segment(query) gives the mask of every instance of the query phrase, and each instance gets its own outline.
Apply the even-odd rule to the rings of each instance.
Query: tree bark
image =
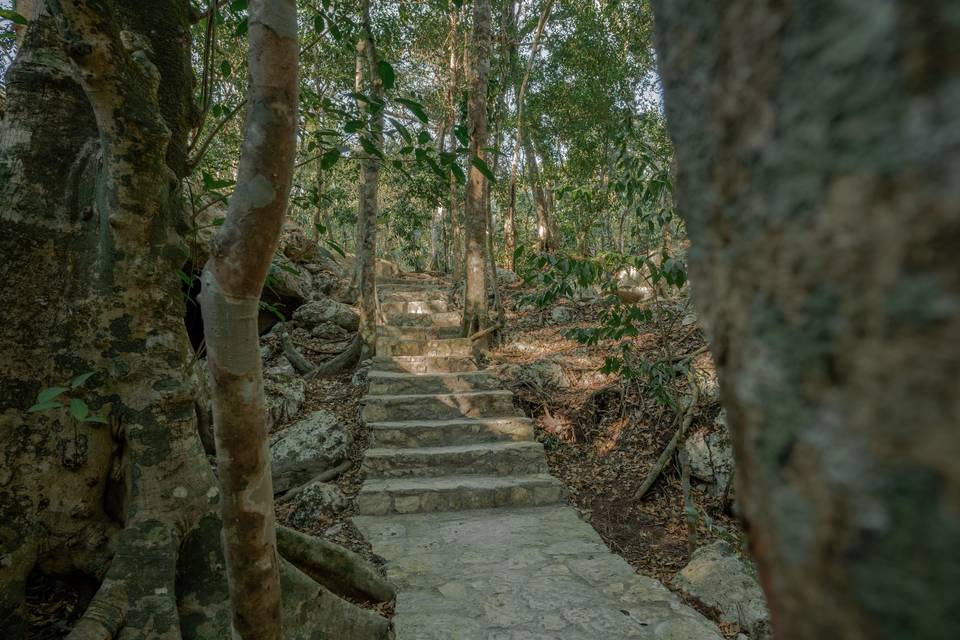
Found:
[[[489,0],[475,0],[473,8],[473,26],[469,70],[469,101],[468,112],[470,140],[470,166],[466,191],[464,217],[465,271],[466,279],[463,322],[464,335],[468,336],[487,327],[489,322],[486,274],[486,230],[487,218],[484,203],[484,186],[486,179],[477,164],[484,161],[486,155],[484,148],[487,142],[487,122],[486,113],[491,41],[491,8]]]
[[[876,4],[867,0],[827,3],[738,0],[709,4],[688,0],[655,0],[657,37],[669,126],[678,157],[678,204],[689,229],[691,280],[699,309],[706,322],[734,437],[738,465],[737,491],[769,602],[777,639],[932,639],[950,637],[960,625],[960,464],[958,373],[960,369],[960,272],[955,264],[960,238],[960,146],[956,88],[960,82],[960,14],[946,2]]]
[[[186,175],[186,139],[193,119],[190,58],[190,3],[185,0],[51,2],[27,30],[7,78],[7,107],[0,121],[0,285],[8,304],[0,308],[0,458],[0,512],[3,516],[0,557],[0,637],[21,638],[28,633],[23,601],[30,572],[71,576],[82,573],[101,586],[69,637],[73,640],[110,637],[170,640],[231,637],[230,611],[217,504],[219,489],[197,434],[195,358],[184,327],[184,305],[177,271],[184,261],[181,245],[189,228],[178,181]],[[343,601],[281,560],[286,640],[323,636],[355,640],[387,637],[389,621]],[[87,370],[99,372],[67,396],[84,400],[95,414],[107,416],[109,425],[71,420],[66,409],[27,413],[40,390],[62,385]]]
[[[537,232],[540,251],[548,253],[556,250],[555,238],[549,212],[548,203],[543,187],[540,183],[540,174],[537,162],[536,153],[528,132],[524,132],[522,136],[522,143],[524,150],[529,179],[537,214]]]
[[[249,106],[235,192],[231,198],[226,219],[215,239],[212,254],[204,271],[201,297],[211,385],[214,425],[221,491],[224,551],[233,615],[233,637],[254,640],[279,640],[281,636],[281,602],[272,487],[266,426],[266,415],[258,332],[259,298],[275,251],[288,204],[296,147],[298,71],[297,14],[294,0],[251,0],[249,7]]]
[[[517,240],[516,213],[516,198],[520,151],[524,146],[524,101],[532,69],[539,51],[541,39],[552,10],[553,5],[555,0],[545,0],[535,32],[530,55],[525,71],[516,95],[517,110],[516,121],[517,131],[511,163],[510,181],[508,187],[508,204],[505,216],[505,248],[510,260],[511,268],[516,269],[514,254]],[[512,32],[516,39],[516,14],[511,19]],[[516,61],[516,51],[511,58]]]

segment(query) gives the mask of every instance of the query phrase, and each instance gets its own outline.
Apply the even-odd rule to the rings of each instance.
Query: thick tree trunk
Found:
[[[468,126],[470,137],[470,166],[466,191],[464,217],[465,268],[466,284],[464,298],[463,328],[466,336],[484,329],[489,325],[489,316],[486,275],[486,230],[487,218],[484,203],[484,186],[486,178],[476,164],[484,161],[486,155],[487,133],[486,110],[491,41],[491,9],[489,0],[475,0],[473,8],[473,26],[469,70],[469,89]]]
[[[270,468],[258,326],[260,294],[277,245],[288,203],[296,148],[298,68],[297,18],[294,0],[252,0],[249,5],[249,106],[235,192],[231,198],[226,219],[215,239],[211,258],[203,272],[201,300],[208,357],[222,509],[224,553],[233,614],[233,637],[252,640],[279,640],[281,636],[281,602],[271,473]]]
[[[960,141],[956,89],[960,84],[960,14],[951,2],[825,3],[737,0],[708,4],[691,0],[654,0],[669,127],[679,156],[678,201],[691,237],[691,276],[698,305],[706,321],[734,436],[738,463],[738,494],[769,600],[777,639],[943,640],[960,629],[960,430],[960,270],[956,267],[960,234]]]
[[[0,456],[4,461],[0,474],[0,637],[25,637],[24,590],[30,572],[89,576],[102,584],[70,638],[228,638],[231,626],[217,506],[219,489],[198,437],[195,410],[197,388],[177,272],[183,261],[181,246],[187,227],[177,181],[184,176],[187,134],[191,125],[190,14],[187,0],[51,3],[73,44],[69,48],[50,14],[42,14],[28,29],[8,77],[8,104],[0,124],[0,235],[5,305],[0,310]],[[332,595],[288,563],[281,561],[286,640],[329,637],[357,640],[387,636],[389,622]],[[107,416],[110,426],[72,420],[64,408],[27,414],[40,389],[63,385],[81,372],[100,372],[63,396],[85,401],[96,414]]]

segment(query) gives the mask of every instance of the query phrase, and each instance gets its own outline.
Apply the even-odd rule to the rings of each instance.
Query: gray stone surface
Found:
[[[734,454],[732,442],[722,413],[711,431],[699,430],[691,434],[685,441],[681,451],[690,466],[691,475],[706,484],[713,495],[728,495],[732,484],[734,472]]]
[[[307,529],[315,526],[321,517],[333,515],[340,513],[349,505],[347,499],[336,485],[323,482],[311,482],[297,493],[292,502],[292,509],[288,519],[291,525],[300,529]]]
[[[559,323],[565,323],[572,322],[574,318],[574,312],[571,308],[564,306],[557,306],[552,309],[550,314],[553,321]]]
[[[270,450],[274,489],[278,493],[309,481],[318,474],[334,467],[345,459],[350,445],[350,436],[335,414],[320,410],[312,413],[271,438]]]
[[[672,586],[698,601],[720,612],[724,620],[738,624],[748,631],[752,640],[767,640],[772,638],[765,598],[751,567],[737,555],[729,544],[720,541],[698,549],[693,555],[689,563],[671,581]]]
[[[369,376],[370,385],[363,412],[374,443],[365,456],[366,479],[357,498],[358,517],[354,519],[377,553],[386,559],[388,574],[399,586],[395,621],[398,640],[615,640],[626,637],[647,640],[722,640],[717,628],[657,582],[637,575],[625,561],[609,551],[596,532],[563,503],[565,485],[549,474],[542,446],[534,440],[532,423],[514,407],[512,393],[498,388],[494,376],[476,371],[475,362],[461,354],[463,342],[423,331],[423,327],[457,327],[458,321],[447,314],[431,314],[427,306],[411,309],[418,297],[411,292],[385,305],[403,305],[388,315],[388,341],[406,341],[401,356],[374,359]],[[570,384],[564,372],[548,360],[533,366],[528,374],[541,386]]]
[[[398,640],[489,640],[493,639],[606,640],[633,638],[648,640],[722,640],[717,628],[654,580],[637,575],[625,561],[610,552],[594,530],[566,506],[481,510],[463,512],[354,518],[357,525],[371,543],[375,553],[386,558],[388,575],[399,587],[395,621]]]
[[[292,322],[297,325],[311,328],[326,322],[330,322],[350,331],[356,331],[359,325],[359,315],[352,307],[325,297],[324,299],[310,302],[300,307],[294,312]]]
[[[267,411],[266,422],[267,430],[271,431],[278,425],[295,416],[300,410],[306,399],[306,383],[302,378],[294,373],[281,373],[277,371],[267,371],[264,375],[264,383],[266,410]]]

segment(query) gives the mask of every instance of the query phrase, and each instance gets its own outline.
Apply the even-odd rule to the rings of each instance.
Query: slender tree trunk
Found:
[[[937,640],[954,636],[960,625],[960,392],[960,277],[956,261],[960,237],[960,142],[956,92],[960,82],[960,15],[951,3],[849,1],[826,3],[738,0],[708,4],[693,0],[655,0],[657,38],[669,126],[678,157],[678,203],[689,229],[691,280],[699,309],[706,322],[733,433],[737,459],[737,490],[778,640]]]
[[[486,154],[484,148],[487,143],[487,97],[491,42],[491,11],[490,0],[475,0],[473,8],[473,26],[469,70],[469,91],[468,126],[470,137],[470,166],[466,191],[464,218],[465,222],[465,261],[466,283],[464,298],[463,328],[466,336],[484,329],[489,325],[486,273],[486,234],[487,216],[484,204],[484,185],[487,180],[477,165],[485,160]]]
[[[203,272],[202,306],[210,376],[222,506],[224,550],[233,614],[233,637],[254,640],[278,640],[282,637],[280,588],[271,475],[266,427],[266,416],[258,333],[259,297],[279,239],[288,202],[296,148],[298,77],[297,15],[294,0],[251,0],[249,7],[249,103],[244,140],[237,177],[238,187],[231,198],[226,219],[215,239],[211,258]]]
[[[377,231],[379,212],[379,192],[380,158],[372,154],[363,160],[360,188],[360,217],[366,221],[362,243],[362,251],[358,251],[358,260],[362,258],[360,289],[360,335],[364,343],[362,358],[372,357],[376,352],[379,306],[376,283]],[[384,88],[379,71],[379,58],[371,21],[369,0],[362,0],[362,12],[364,39],[358,49],[366,65],[366,84],[369,88],[371,98],[379,104],[371,105],[368,134],[375,148],[382,153],[384,146],[384,119],[383,110]]]
[[[532,69],[538,55],[541,39],[552,10],[554,0],[545,0],[535,32],[530,55],[521,83],[517,91],[517,113],[516,120],[517,131],[511,163],[510,181],[508,187],[508,205],[505,220],[505,248],[510,258],[512,268],[516,268],[514,256],[517,238],[517,233],[515,221],[516,215],[516,187],[518,176],[519,155],[523,147],[525,152],[524,115],[524,101]],[[516,15],[512,19],[513,32],[516,33]]]
[[[550,218],[547,199],[540,181],[540,175],[537,163],[536,153],[528,133],[524,133],[522,140],[528,172],[528,178],[531,184],[531,190],[537,214],[537,233],[540,251],[549,253],[556,249],[552,225]]]

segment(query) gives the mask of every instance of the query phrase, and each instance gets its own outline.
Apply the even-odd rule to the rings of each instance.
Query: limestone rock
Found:
[[[326,322],[332,323],[349,331],[356,331],[359,326],[359,316],[353,308],[347,305],[328,298],[310,302],[297,309],[293,316],[293,322],[298,325],[312,328]]]
[[[312,413],[271,438],[270,452],[275,492],[281,492],[304,483],[321,473],[336,466],[346,458],[351,439],[347,430],[341,425],[337,416],[329,412],[320,410]]]
[[[311,298],[312,284],[312,279],[309,271],[299,267],[280,254],[275,256],[270,268],[267,282],[264,288],[263,299],[271,303],[275,302],[281,304],[286,311],[297,308]]]
[[[347,499],[337,486],[329,483],[321,482],[312,482],[301,490],[293,499],[293,507],[288,520],[292,526],[299,529],[305,529],[315,526],[322,517],[335,515],[343,511],[348,505]]]
[[[682,453],[690,465],[690,470],[693,477],[706,483],[714,495],[726,495],[731,486],[734,473],[734,454],[729,432],[723,422],[718,421],[712,432],[698,431],[690,435],[686,440],[682,448]]]
[[[368,375],[373,365],[373,359],[367,359],[360,363],[352,378],[352,384],[356,386],[363,386],[367,384],[368,380]]]
[[[562,365],[555,358],[542,358],[531,363],[520,365],[510,365],[501,372],[504,376],[512,378],[517,382],[539,389],[549,388],[564,389],[571,387],[571,382]]]
[[[520,277],[513,271],[505,268],[497,267],[497,276],[500,281],[505,284],[514,284],[520,281]]]
[[[672,586],[697,601],[718,611],[725,621],[738,624],[749,633],[752,640],[768,640],[772,638],[765,598],[750,565],[739,558],[732,547],[725,542],[720,541],[696,550],[687,566],[675,575],[671,582]]]
[[[294,374],[283,374],[276,372],[269,372],[264,375],[264,384],[267,414],[266,421],[267,430],[272,431],[275,426],[296,415],[305,401],[306,387],[305,381],[300,377]]]
[[[551,311],[551,317],[554,322],[562,324],[572,322],[574,319],[574,312],[571,308],[564,306],[556,306]]]

